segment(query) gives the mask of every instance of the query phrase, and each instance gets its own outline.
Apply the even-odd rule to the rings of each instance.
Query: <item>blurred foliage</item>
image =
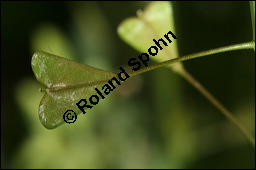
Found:
[[[255,150],[247,141],[204,97],[177,75],[165,68],[159,69],[130,79],[103,100],[85,115],[80,115],[74,124],[65,124],[54,130],[48,130],[43,127],[38,118],[38,106],[43,94],[37,91],[42,86],[35,80],[31,67],[31,57],[34,52],[41,50],[65,57],[105,70],[116,72],[120,66],[125,67],[129,59],[140,54],[123,42],[118,36],[116,30],[118,25],[126,18],[135,14],[136,10],[144,8],[148,2],[6,2],[1,2],[1,115],[1,168],[8,168],[255,168]],[[232,2],[173,2],[176,32],[178,39],[179,56],[222,46],[243,42],[250,41],[252,35],[249,2]],[[253,132],[255,128],[255,60],[253,51],[235,51],[192,61],[184,62],[184,66],[211,92],[228,108]],[[221,64],[217,58],[222,60]]]

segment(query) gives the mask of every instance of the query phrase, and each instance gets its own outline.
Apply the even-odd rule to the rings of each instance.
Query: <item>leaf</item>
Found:
[[[173,13],[171,3],[164,1],[154,1],[149,4],[144,11],[138,11],[138,17],[132,17],[125,20],[119,25],[118,29],[118,33],[121,38],[127,43],[140,52],[146,52],[150,46],[155,45],[153,39],[157,40],[164,37],[164,33],[165,34],[171,31],[176,35],[174,24]],[[163,46],[163,50],[154,56],[150,56],[150,58],[158,62],[162,62],[174,58],[178,57],[177,39],[167,46]],[[177,63],[170,65],[173,69],[175,67],[181,69],[182,65],[181,63]]]
[[[76,104],[78,102],[82,99],[88,100],[92,95],[97,94],[94,88],[102,89],[102,86],[110,79],[117,75],[116,74],[98,69],[85,65],[54,55],[44,52],[37,52],[33,55],[31,63],[33,71],[37,80],[41,83],[47,87],[46,92],[40,103],[39,108],[39,118],[41,122],[46,128],[51,129],[55,128],[59,126],[64,122],[63,118],[63,114],[68,110],[73,110],[77,114],[81,113]]]

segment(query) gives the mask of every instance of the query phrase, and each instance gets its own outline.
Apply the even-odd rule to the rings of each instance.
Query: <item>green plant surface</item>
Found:
[[[39,114],[40,120],[45,127],[49,129],[55,128],[64,123],[63,114],[68,110],[72,110],[76,112],[81,112],[76,104],[83,98],[88,98],[92,95],[96,94],[93,90],[101,87],[110,79],[116,75],[113,73],[101,71],[94,68],[83,65],[52,55],[42,52],[36,52],[32,58],[32,67],[38,81],[47,86],[46,93],[39,106]],[[174,29],[173,24],[172,11],[171,4],[167,2],[153,2],[148,5],[144,13],[142,11],[138,11],[138,18],[131,18],[126,20],[119,26],[118,31],[121,37],[135,48],[142,52],[146,49],[150,39],[158,39],[159,37],[170,29]],[[176,41],[173,46],[164,51],[164,55],[157,56],[153,56],[153,59],[158,61],[162,59],[170,57],[175,59],[162,62],[131,73],[131,76],[137,75],[163,66],[176,63],[172,68],[179,74],[189,81],[193,85],[214,105],[248,138],[251,143],[255,146],[255,139],[239,121],[216,99],[185,70],[181,63],[178,62],[200,57],[219,53],[229,51],[244,49],[255,49],[255,43],[253,42],[238,44],[197,53],[177,58],[177,45]],[[170,16],[170,18],[164,16]]]
[[[134,48],[141,52],[145,52],[152,44],[152,40],[155,39],[157,41],[170,30],[175,31],[174,26],[174,21],[172,5],[170,2],[152,2],[147,6],[143,12],[141,10],[137,12],[138,17],[132,17],[125,20],[120,24],[118,28],[118,32],[121,38],[130,45]],[[177,61],[182,61],[193,58],[214,54],[222,52],[230,51],[242,49],[255,49],[255,43],[253,42],[246,43],[224,47],[194,54],[179,58],[178,58],[177,46],[177,42],[171,42],[169,49],[161,41],[161,48],[167,48],[159,50],[160,55],[151,56],[151,60],[152,59],[159,62],[160,61],[169,59],[176,58],[176,60],[169,61],[165,61],[154,66],[148,67],[131,74],[135,75],[166,65],[170,66],[171,69],[183,77],[213,104],[217,108],[221,111],[221,113],[239,129],[255,147],[255,140],[253,136],[233,115],[226,107],[222,104],[192,76],[188,73],[181,63],[175,63]],[[169,65],[170,63],[174,63],[176,64]],[[253,16],[252,19],[253,22]]]
[[[253,47],[250,7],[246,1],[172,2],[172,6],[159,9],[161,5],[156,8],[149,4],[158,2],[134,1],[121,2],[85,1],[60,1],[56,2],[34,1],[23,2],[1,1],[2,32],[1,71],[1,168],[22,169],[60,169],[73,169],[78,168],[85,169],[129,169],[133,168],[152,169],[224,169],[255,169],[255,150],[242,133],[210,102],[193,86],[182,76],[173,71],[174,65],[181,65],[186,72],[196,78],[199,85],[204,85],[232,114],[246,129],[251,136],[255,131],[255,59],[253,50],[245,50],[247,46],[240,46],[246,41],[249,48]],[[75,123],[65,123],[52,130],[48,130],[40,121],[38,113],[40,101],[50,94],[56,97],[66,96],[71,101],[70,94],[59,91],[57,96],[56,88],[47,87],[44,83],[37,81],[35,74],[31,68],[31,58],[36,51],[43,51],[48,61],[58,58],[54,65],[58,67],[59,61],[65,61],[88,67],[98,68],[116,75],[120,66],[133,76],[119,86],[91,109],[87,109],[85,114],[79,114]],[[126,64],[129,59],[138,57],[141,52],[120,38],[117,29],[122,22],[137,13],[139,19],[144,18],[147,7],[151,6],[151,12],[159,15],[151,18],[159,19],[163,25],[167,23],[174,23],[170,29],[178,38],[163,48],[168,52],[161,51],[155,57],[151,56],[147,67],[141,67],[140,72],[128,72],[131,67]],[[219,47],[223,50],[230,45],[239,50],[219,53],[185,61],[179,62],[176,58],[201,56],[210,49],[215,50]],[[150,44],[144,44],[146,53],[148,48],[155,44],[152,40],[154,34],[140,38],[137,42],[143,42],[144,38],[148,40]],[[57,112],[49,112],[49,121]],[[60,108],[65,107],[54,102],[56,106]],[[70,64],[66,64],[66,68],[70,68]],[[83,98],[87,95],[78,94]],[[86,82],[83,86],[88,89]],[[162,33],[157,36],[163,37]],[[48,62],[49,66],[54,63]]]
[[[249,2],[250,6],[251,16],[252,26],[253,36],[252,34],[253,38],[253,41],[255,41],[255,1],[251,1]]]
[[[48,53],[42,52],[37,52],[33,55],[31,63],[33,71],[37,80],[48,88],[45,91],[46,93],[40,103],[39,108],[39,117],[41,122],[46,128],[51,129],[55,128],[63,123],[64,123],[63,114],[68,110],[72,110],[79,114],[82,112],[79,109],[76,104],[78,102],[82,99],[87,99],[91,96],[95,94],[95,88],[101,88],[107,80],[112,78],[117,75],[110,72],[104,71],[88,66],[60,57]]]

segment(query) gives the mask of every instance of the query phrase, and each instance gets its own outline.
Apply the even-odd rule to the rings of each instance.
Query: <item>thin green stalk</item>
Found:
[[[254,137],[230,112],[209,92],[198,82],[187,72],[187,71],[183,70],[182,71],[178,71],[180,75],[181,75],[198,90],[217,108],[223,113],[225,117],[233,123],[240,131],[252,144],[255,148],[255,141]],[[133,72],[128,75],[133,76],[134,76],[154,69],[174,63],[191,59],[219,53],[231,51],[235,50],[250,49],[254,49],[255,47],[255,42],[246,42],[248,43],[244,43],[227,46],[201,52],[181,57],[170,60],[147,67],[142,69],[138,71]]]
[[[193,86],[202,94],[217,108],[222,112],[224,116],[234,124],[240,131],[252,144],[255,148],[255,139],[253,135],[235,118],[232,113],[221,104],[210,92],[203,87],[200,83],[196,81],[194,77],[185,70],[182,70],[182,72],[180,72],[180,76],[181,75]]]
[[[181,57],[176,58],[159,63],[151,66],[149,66],[145,68],[140,69],[140,70],[129,73],[129,74],[131,77],[139,74],[153,70],[157,68],[161,67],[178,62],[179,62],[191,59],[197,58],[214,54],[220,53],[237,50],[248,49],[254,49],[255,47],[255,42],[248,42],[244,43],[238,44],[222,47],[213,49],[205,51],[192,54]]]
[[[251,1],[249,2],[250,4],[251,17],[252,23],[252,27],[253,37],[253,41],[255,41],[255,1]]]

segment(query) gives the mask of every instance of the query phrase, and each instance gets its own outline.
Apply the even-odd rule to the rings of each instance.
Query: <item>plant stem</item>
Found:
[[[191,59],[197,58],[214,54],[220,53],[237,50],[248,49],[254,49],[255,47],[255,42],[248,42],[244,43],[238,44],[222,47],[213,49],[205,51],[192,54],[181,57],[176,58],[159,63],[151,66],[149,66],[145,68],[140,69],[140,70],[129,73],[129,74],[131,77],[139,74],[153,70],[157,68],[161,67],[178,62],[179,62]]]
[[[179,72],[184,78],[202,94],[217,108],[222,112],[224,116],[234,124],[240,131],[252,144],[255,148],[255,140],[253,135],[237,120],[230,111],[223,106],[214,96],[199,83],[190,73],[185,70],[181,70],[183,71]]]
[[[255,1],[251,1],[249,2],[250,4],[251,17],[252,25],[253,39],[254,42],[255,40]]]
[[[202,94],[217,108],[222,112],[224,116],[234,124],[240,131],[252,144],[255,148],[255,141],[254,137],[230,112],[209,92],[197,81],[184,69],[180,69],[182,70],[175,70],[181,75],[198,90]],[[231,51],[235,50],[250,49],[255,49],[255,42],[246,42],[248,43],[244,43],[227,46],[209,50],[189,55],[177,58],[160,63],[150,66],[134,72],[128,74],[131,76],[134,76],[154,69],[178,62],[187,60],[201,57],[214,54]]]

